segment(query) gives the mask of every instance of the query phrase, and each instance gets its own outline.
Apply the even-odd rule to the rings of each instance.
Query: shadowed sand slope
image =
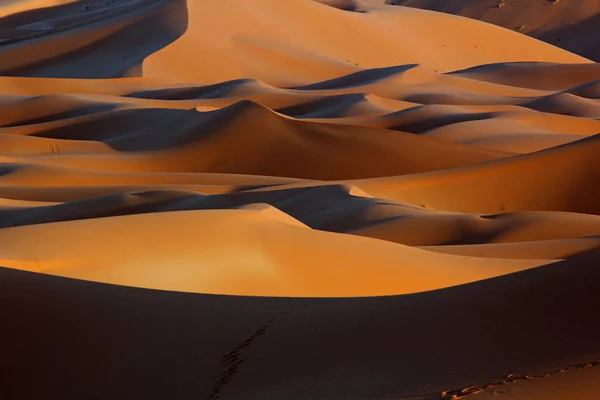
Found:
[[[23,10],[4,17],[0,22],[1,35],[0,42],[0,71],[1,75],[88,78],[102,78],[124,76],[139,76],[142,72],[142,62],[147,56],[170,43],[183,34],[187,26],[187,9],[185,0],[128,0],[122,1],[89,0],[85,1],[60,1],[56,7],[37,9],[25,2]],[[52,6],[54,2],[38,1],[38,5]]]
[[[90,0],[72,1],[26,0],[0,4],[0,291],[3,353],[0,362],[0,398],[353,399],[449,400],[467,396],[505,396],[519,400],[565,399],[580,386],[580,399],[591,400],[600,352],[596,319],[600,241],[600,67],[590,60],[516,32],[467,18],[368,0],[222,0]],[[571,12],[568,0],[547,7]],[[516,0],[497,10],[515,14]],[[556,12],[541,26],[552,26]],[[530,11],[544,11],[533,1]]]
[[[597,338],[600,328],[593,315],[598,306],[598,252],[555,264],[453,288],[407,296],[343,299],[276,299],[180,294],[90,283],[2,268],[1,293],[3,303],[20,305],[3,310],[3,319],[12,328],[3,334],[12,344],[2,358],[10,367],[4,371],[10,385],[4,387],[9,398],[37,397],[51,392],[58,397],[116,397],[140,396],[153,398],[193,396],[206,399],[321,398],[400,398],[441,399],[441,393],[504,379],[509,374],[539,374],[597,360],[600,350]],[[568,375],[518,383],[518,387],[552,387],[554,379],[570,379]],[[573,393],[580,384],[592,384],[596,373],[590,368],[587,380],[574,378],[574,386],[563,387],[563,393]],[[38,385],[24,385],[31,374],[38,376]]]

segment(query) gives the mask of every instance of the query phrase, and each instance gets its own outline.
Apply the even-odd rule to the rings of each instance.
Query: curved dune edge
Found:
[[[9,347],[3,358],[14,367],[6,371],[8,385],[4,387],[6,395],[35,396],[50,392],[59,396],[108,396],[115,393],[136,393],[146,396],[185,396],[193,393],[203,397],[237,398],[241,392],[247,399],[261,399],[268,395],[280,397],[317,395],[322,398],[354,397],[439,399],[444,392],[500,380],[508,374],[536,375],[591,362],[600,356],[598,320],[590,317],[598,306],[598,250],[550,265],[456,287],[403,296],[328,299],[270,298],[187,294],[107,285],[1,268],[0,291],[3,300],[20,308],[2,308],[1,315],[12,328],[2,335],[16,345]],[[546,398],[545,394],[566,398],[575,393],[593,393],[597,368],[593,368],[495,387],[516,399]],[[20,372],[26,369],[39,375],[39,385],[22,385],[29,377]],[[68,384],[84,367],[87,373],[79,377],[78,385]],[[164,364],[169,363],[172,375],[165,376]],[[37,330],[28,329],[34,320]],[[61,357],[53,357],[59,348]]]
[[[439,254],[378,240],[314,231],[285,214],[269,206],[256,205],[236,211],[197,211],[160,213],[47,224],[0,230],[0,240],[7,245],[0,253],[0,263],[8,267],[74,278],[132,286],[190,292],[268,296],[329,297],[376,296],[420,292],[474,281],[551,263],[551,260],[501,260],[472,258]],[[56,254],[56,248],[67,249],[63,254]]]

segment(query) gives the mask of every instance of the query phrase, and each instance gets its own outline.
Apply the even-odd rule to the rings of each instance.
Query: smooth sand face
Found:
[[[222,399],[307,398],[446,399],[502,396],[518,400],[565,399],[578,388],[582,400],[594,398],[600,327],[596,321],[600,235],[600,67],[586,58],[507,29],[457,16],[386,4],[382,1],[228,0],[30,1],[0,4],[0,267],[0,301],[11,306],[0,313],[10,328],[2,333],[16,350],[7,354],[8,398],[183,398]],[[532,4],[548,28],[572,6]],[[499,9],[516,17],[516,0]],[[519,380],[505,377],[514,372],[538,377]],[[479,9],[476,1],[463,1],[464,10]],[[39,378],[39,385],[24,384],[26,375]],[[464,14],[461,7],[441,10]],[[565,374],[548,373],[566,367]]]
[[[390,0],[386,3],[438,11],[467,17],[484,21],[526,34],[594,60],[599,61],[600,53],[595,45],[594,33],[598,20],[598,11],[600,7],[600,0],[589,0],[580,2],[568,1],[526,0],[487,1],[455,0],[440,1],[436,0]]]

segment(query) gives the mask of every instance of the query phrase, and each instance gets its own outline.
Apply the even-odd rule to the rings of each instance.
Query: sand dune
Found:
[[[596,61],[600,58],[600,53],[594,43],[595,28],[600,17],[600,0],[588,0],[583,2],[567,1],[525,0],[495,0],[491,1],[451,0],[442,1],[432,0],[384,0],[388,4],[406,6],[438,11],[481,20],[532,36]]]
[[[600,145],[600,134],[564,145],[499,161],[429,174],[387,178],[355,183],[371,194],[424,205],[429,208],[452,211],[494,213],[519,210],[562,211],[595,214],[600,213],[600,204],[596,201],[600,171],[597,167],[596,155]],[[518,179],[512,174],[518,170]],[[579,195],[576,190],[584,190]]]
[[[593,317],[597,304],[600,237],[600,73],[589,34],[597,5],[508,1],[505,6],[471,0],[436,3],[438,12],[415,9],[434,6],[426,1],[406,1],[407,8],[378,0],[226,0],[219,2],[203,0],[13,0],[0,4],[0,244],[0,297],[5,347],[0,397],[10,399],[40,398],[361,399],[449,400],[465,397],[521,399],[592,399],[596,390],[599,326]],[[562,49],[522,34],[547,39],[560,34]],[[510,29],[447,13],[476,17]]]
[[[9,384],[3,388],[9,397],[39,397],[52,393],[58,397],[80,397],[143,396],[149,398],[196,396],[202,398],[311,398],[407,398],[440,399],[442,393],[503,380],[510,374],[538,375],[596,360],[600,351],[597,338],[600,330],[594,311],[598,306],[598,251],[555,264],[461,286],[407,296],[334,299],[304,299],[195,295],[112,286],[2,268],[1,295],[4,302],[21,305],[4,311],[4,320],[13,328],[3,333],[12,344],[3,358],[12,366],[5,374]],[[593,391],[585,400],[593,399],[594,371],[584,372],[588,378],[577,379],[561,388],[563,395]],[[562,375],[518,384],[541,390],[540,400]],[[27,385],[32,374],[38,376],[37,385]]]
[[[270,207],[261,210],[176,212],[60,223],[3,230],[0,239],[7,246],[0,254],[0,263],[9,267],[84,279],[134,286],[193,292],[250,295],[317,297],[390,295],[425,291],[487,278],[537,266],[550,261],[495,260],[443,255],[377,240],[310,230],[294,219]],[[56,248],[69,249],[61,255],[54,255]],[[153,231],[152,226],[161,226],[161,231]],[[50,234],[54,240],[45,240]]]
[[[388,10],[375,9],[370,13],[347,13],[309,1],[297,0],[284,3],[273,0],[266,0],[263,8],[238,0],[225,3],[188,2],[189,28],[179,40],[148,58],[144,64],[144,74],[148,76],[167,76],[189,81],[207,83],[251,76],[279,85],[285,85],[331,78],[363,68],[418,63],[429,67],[448,70],[474,65],[501,61],[547,61],[584,62],[582,58],[493,27],[481,25],[475,22],[445,17],[439,14],[421,13],[410,9]],[[479,31],[477,42],[464,39],[471,25]],[[395,39],[400,34],[414,34],[415,30],[422,36],[412,37],[410,42]],[[389,24],[406,26],[405,30],[389,35]],[[503,37],[520,42],[514,45],[499,47]],[[460,61],[454,57],[445,57],[445,52],[461,51]],[[206,29],[215,32],[208,41],[205,34]],[[457,33],[451,36],[443,35],[445,30],[453,30]],[[236,10],[233,14],[224,12],[226,6]],[[200,53],[206,64],[197,59]],[[211,49],[232,49],[226,52]],[[194,52],[185,51],[193,45]],[[493,46],[494,52],[484,50]],[[239,57],[246,61],[241,65]],[[351,24],[352,30],[344,29]],[[383,53],[379,48],[387,48]]]

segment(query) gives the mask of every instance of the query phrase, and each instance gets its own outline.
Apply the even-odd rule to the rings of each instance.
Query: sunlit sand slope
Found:
[[[407,6],[444,12],[480,20],[497,25],[526,34],[594,60],[600,60],[600,53],[596,45],[597,25],[600,18],[600,1],[596,0],[577,1],[529,0],[491,0],[487,1],[471,0],[385,0],[387,4]]]

